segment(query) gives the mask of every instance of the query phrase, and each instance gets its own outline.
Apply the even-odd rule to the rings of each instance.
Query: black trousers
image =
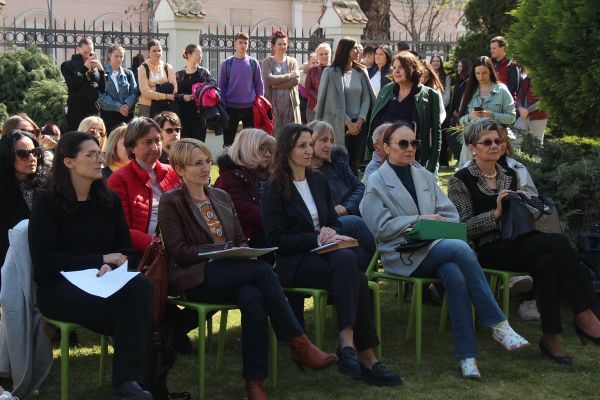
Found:
[[[143,385],[146,377],[146,369],[151,348],[151,338],[153,326],[152,301],[152,282],[143,275],[139,274],[128,282],[120,291],[105,299],[88,294],[61,277],[57,281],[40,285],[37,291],[39,308],[45,316],[54,319],[77,323],[92,331],[114,337],[113,386],[117,386],[126,381],[137,381]]]
[[[341,249],[321,255],[310,253],[306,254],[302,259],[296,270],[292,284],[295,287],[308,287],[328,290],[332,295],[337,314],[338,330],[342,330],[349,326],[354,327],[354,339],[357,351],[362,351],[377,346],[379,342],[375,329],[373,316],[372,301],[366,277],[359,269],[356,253],[349,249]],[[299,320],[303,320],[303,314],[304,298],[300,296],[289,296],[290,301]]]
[[[205,143],[206,137],[206,126],[204,121],[194,115],[186,115],[182,113],[180,114],[181,128],[181,138],[194,138],[199,140]]]
[[[359,166],[363,163],[365,154],[365,149],[367,141],[367,134],[366,129],[367,123],[365,123],[362,128],[359,134],[355,136],[349,135],[345,135],[345,145],[349,155],[349,164],[351,169],[355,175],[358,175],[358,170]]]
[[[128,124],[133,118],[133,110],[130,110],[127,117],[123,116],[122,114],[117,111],[100,110],[100,115],[105,124],[107,136],[118,126],[123,123]]]
[[[226,110],[229,116],[229,125],[228,129],[224,133],[224,146],[228,146],[232,144],[235,138],[237,131],[240,120],[241,122],[242,120],[243,128],[250,128],[254,127],[254,124],[252,107],[244,108],[237,108],[227,107]]]
[[[242,318],[242,340],[243,378],[247,380],[258,380],[265,379],[268,374],[268,324],[269,318],[277,336],[280,340],[287,341],[302,334],[303,330],[297,321],[294,315],[272,266],[265,262],[256,260],[229,259],[211,261],[206,265],[205,274],[205,281],[199,286],[186,290],[185,295],[191,301],[211,303],[234,303],[240,307]]]
[[[67,132],[73,131],[77,131],[80,123],[85,118],[89,116],[95,116],[99,115],[99,111],[96,105],[96,100],[92,101],[87,98],[79,98],[69,97],[67,100],[67,112],[66,116],[68,129]]]
[[[538,306],[541,316],[542,329],[544,333],[555,334],[562,332],[560,310],[561,293],[564,292],[575,314],[590,309],[600,316],[600,302],[594,293],[591,279],[588,272],[580,263],[577,254],[566,237],[560,234],[535,232],[511,242],[505,241],[498,241],[482,246],[478,250],[478,258],[483,267],[511,271],[527,271],[533,276]]]

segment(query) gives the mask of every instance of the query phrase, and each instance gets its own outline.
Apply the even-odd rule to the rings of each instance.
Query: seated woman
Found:
[[[594,293],[588,273],[579,261],[577,254],[565,236],[560,234],[533,232],[512,241],[501,240],[500,225],[503,209],[503,200],[509,193],[518,190],[518,180],[514,170],[504,168],[497,163],[501,155],[501,147],[504,141],[499,135],[499,128],[496,122],[486,117],[469,122],[465,131],[465,140],[476,161],[468,167],[458,171],[448,182],[449,197],[457,207],[461,220],[467,224],[470,238],[474,241],[479,260],[485,267],[513,271],[526,271],[533,275],[541,319],[543,335],[539,343],[541,351],[559,364],[571,364],[572,360],[559,343],[561,328],[560,313],[561,295],[564,291],[575,315],[574,328],[580,339],[600,344],[600,322],[596,316],[600,310],[599,301]]]
[[[249,241],[250,247],[268,247],[264,234],[260,211],[260,202],[264,186],[268,178],[268,170],[275,147],[276,139],[260,129],[248,128],[241,131],[237,134],[233,143],[228,149],[227,153],[218,158],[219,176],[213,186],[224,190],[229,194],[234,204],[245,236]]]
[[[0,185],[1,189],[0,194],[0,267],[3,265],[9,245],[8,236],[8,231],[21,221],[29,218],[34,196],[42,185],[45,175],[43,152],[39,142],[32,134],[23,131],[15,130],[4,135],[0,140]]]
[[[493,338],[510,352],[530,345],[527,341],[512,330],[494,297],[474,253],[464,241],[453,239],[437,240],[408,254],[403,254],[395,249],[406,241],[405,231],[421,219],[458,221],[458,214],[455,207],[437,185],[434,175],[415,162],[415,153],[420,144],[410,122],[402,121],[393,124],[384,132],[383,145],[388,158],[381,168],[370,176],[361,206],[363,218],[378,241],[378,246],[386,272],[402,276],[427,277],[438,276],[446,289],[455,349],[455,357],[459,359],[463,377],[481,379],[475,359],[478,354],[472,320],[471,303],[475,306],[481,324],[486,328],[491,328]]]
[[[149,245],[156,230],[158,218],[158,205],[162,194],[180,186],[179,178],[173,169],[168,165],[163,164],[158,161],[162,151],[161,130],[157,123],[148,117],[139,117],[131,121],[127,127],[125,134],[124,143],[131,161],[125,166],[114,172],[108,180],[108,186],[118,194],[122,204],[130,231],[134,251],[140,256]]]
[[[375,251],[375,241],[371,233],[360,216],[359,204],[363,196],[365,187],[358,179],[349,166],[347,153],[343,147],[335,148],[333,144],[334,140],[334,133],[333,128],[328,122],[316,120],[307,125],[312,131],[313,155],[311,161],[311,167],[322,172],[327,179],[332,196],[335,210],[341,225],[341,234],[355,238],[359,241],[360,247],[356,248],[359,259],[359,266],[362,271],[366,270]]]
[[[121,124],[114,129],[109,135],[104,149],[105,157],[105,161],[103,171],[103,175],[108,179],[112,173],[126,165],[129,161],[124,143],[125,132],[127,128],[127,125]]]
[[[159,222],[165,244],[175,264],[170,273],[170,290],[176,293],[184,294],[186,299],[199,302],[218,303],[234,303],[240,306],[242,317],[243,376],[246,380],[246,388],[250,400],[267,399],[262,383],[267,376],[268,321],[270,320],[277,335],[291,347],[293,359],[299,364],[304,364],[313,369],[326,368],[336,361],[335,355],[323,352],[311,343],[296,320],[271,265],[262,261],[249,259],[224,259],[211,261],[201,257],[197,254],[218,244],[230,243],[235,246],[246,245],[233,203],[226,192],[209,186],[212,157],[209,149],[199,139],[185,138],[173,144],[170,161],[183,182],[183,188],[171,191],[163,195],[159,208]]]
[[[318,288],[327,290],[333,295],[338,324],[340,349],[338,365],[340,373],[355,379],[361,378],[373,385],[394,386],[402,384],[402,378],[376,359],[373,349],[379,342],[374,328],[371,299],[366,278],[359,268],[357,255],[354,249],[339,249],[323,254],[314,253],[310,251],[318,246],[352,239],[338,234],[340,229],[327,180],[321,172],[310,170],[310,164],[313,152],[311,130],[304,125],[289,124],[283,130],[280,136],[272,167],[272,175],[262,201],[262,220],[268,242],[273,246],[278,246],[276,271],[283,286]],[[296,310],[297,315],[302,313],[302,303]]]
[[[152,399],[151,394],[140,387],[145,381],[153,319],[152,312],[152,283],[140,273],[112,296],[104,298],[91,295],[70,283],[60,272],[97,268],[99,280],[104,274],[121,265],[127,260],[126,252],[131,248],[131,240],[118,196],[108,190],[102,178],[102,165],[103,159],[97,140],[87,133],[71,132],[62,136],[56,147],[53,167],[47,191],[40,192],[33,204],[29,225],[29,242],[37,286],[38,305],[43,314],[49,318],[77,323],[93,331],[114,337],[113,382],[113,399]]]
[[[106,128],[104,122],[101,117],[94,116],[90,116],[83,119],[79,124],[78,131],[82,132],[86,132],[97,138],[100,144],[100,148],[103,152],[106,141],[106,137],[107,133]]]

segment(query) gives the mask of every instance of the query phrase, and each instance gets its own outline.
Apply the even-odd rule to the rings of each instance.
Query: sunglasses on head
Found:
[[[42,151],[40,147],[36,147],[32,149],[15,149],[15,155],[20,159],[26,161],[28,160],[30,155],[32,155],[37,159],[38,159],[42,156]]]
[[[394,143],[390,143],[390,145],[395,144],[397,144],[399,148],[404,150],[408,149],[409,145],[413,147],[414,149],[418,149],[419,148],[421,144],[421,140],[410,140],[412,141],[406,140],[398,140],[400,141]]]
[[[476,143],[479,144],[480,144],[486,147],[491,147],[493,143],[494,144],[497,144],[495,145],[500,146],[505,143],[505,140],[498,138],[497,138],[493,140],[491,139],[486,139]]]
[[[180,133],[181,129],[180,127],[171,127],[169,128],[165,128],[164,131],[169,134],[173,134],[175,132]]]

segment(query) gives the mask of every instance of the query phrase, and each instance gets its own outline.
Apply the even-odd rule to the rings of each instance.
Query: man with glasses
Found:
[[[160,133],[162,140],[162,153],[159,159],[160,162],[164,164],[169,164],[169,160],[170,150],[173,143],[180,139],[181,129],[181,123],[178,115],[172,112],[165,111],[154,117],[155,122],[157,122],[161,129]]]

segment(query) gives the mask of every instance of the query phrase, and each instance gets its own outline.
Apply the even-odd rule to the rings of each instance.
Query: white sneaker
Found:
[[[524,338],[515,332],[509,325],[508,321],[504,320],[491,327],[493,339],[501,345],[508,351],[515,351],[520,350],[529,346],[529,342]]]
[[[7,391],[5,391],[1,394],[0,395],[0,400],[18,400],[17,398],[13,397],[11,393]]]
[[[525,276],[514,276],[510,278],[509,285],[510,297],[515,296],[520,294],[529,292],[533,287],[533,278],[527,275]]]
[[[537,308],[536,300],[531,300],[527,301],[524,301],[519,305],[518,310],[518,314],[520,318],[527,321],[536,320],[540,320],[540,314]]]
[[[464,359],[460,359],[460,367],[463,378],[480,380],[481,376],[477,366],[475,358],[468,358]]]

